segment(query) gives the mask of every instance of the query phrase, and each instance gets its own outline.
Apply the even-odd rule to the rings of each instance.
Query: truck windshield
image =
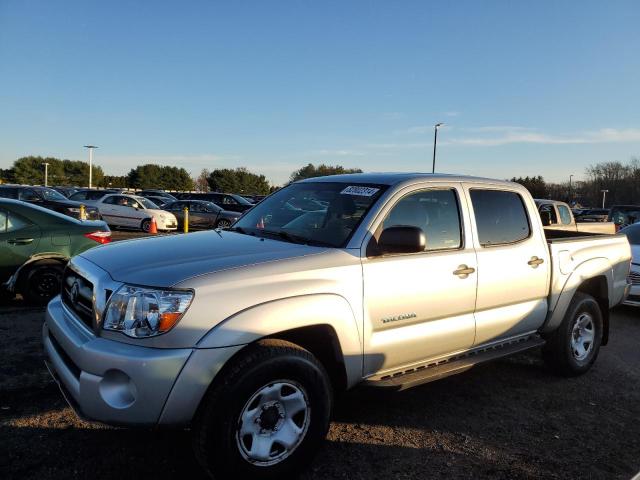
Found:
[[[290,185],[269,196],[239,219],[231,230],[254,235],[280,239],[291,242],[336,247],[343,246],[355,230],[364,216],[386,188],[384,185],[335,183],[331,182],[305,182]]]

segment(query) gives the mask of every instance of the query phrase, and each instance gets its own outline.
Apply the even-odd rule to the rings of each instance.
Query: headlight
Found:
[[[107,305],[103,323],[104,330],[118,331],[132,338],[144,338],[159,335],[168,331],[175,326],[186,311],[192,301],[194,293],[190,291],[184,291],[153,289],[124,285],[112,295]]]

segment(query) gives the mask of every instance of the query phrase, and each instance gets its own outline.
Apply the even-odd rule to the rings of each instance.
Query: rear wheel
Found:
[[[547,364],[560,374],[567,376],[574,376],[582,374],[589,370],[597,357],[602,339],[603,325],[602,314],[598,302],[591,296],[581,292],[577,292],[569,306],[562,322],[556,331],[552,333],[543,349],[544,358]]]
[[[231,477],[259,479],[289,478],[307,465],[316,452],[328,429],[332,399],[331,385],[323,367],[310,352],[294,344],[278,340],[265,340],[250,346],[222,373],[222,380],[207,393],[194,422],[193,437],[196,456],[209,475],[215,478]]]
[[[43,260],[29,266],[27,271],[21,275],[22,278],[19,290],[26,302],[33,305],[46,305],[55,295],[59,293],[64,266],[61,262],[53,260]]]

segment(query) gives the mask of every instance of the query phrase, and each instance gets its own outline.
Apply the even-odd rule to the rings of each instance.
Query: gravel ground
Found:
[[[640,467],[640,316],[638,310],[622,307],[613,314],[611,344],[603,349],[594,369],[582,377],[570,379],[555,377],[545,370],[536,351],[475,368],[471,371],[401,393],[390,393],[360,389],[345,394],[338,400],[327,443],[302,478],[307,479],[550,478],[554,479],[601,478],[629,479]],[[116,429],[80,421],[66,405],[43,365],[40,340],[43,310],[25,308],[17,300],[0,307],[0,479],[119,478],[203,478],[190,450],[189,432]]]

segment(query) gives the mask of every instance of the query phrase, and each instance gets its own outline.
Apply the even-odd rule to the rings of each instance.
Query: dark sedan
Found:
[[[189,229],[195,229],[226,228],[230,226],[242,215],[238,212],[224,210],[212,202],[196,200],[181,200],[165,204],[162,208],[174,214],[178,221],[178,229],[183,229],[184,223],[184,207],[188,208],[189,212]]]
[[[223,209],[227,211],[231,211],[243,213],[254,205],[239,195],[234,194],[211,192],[206,193],[187,193],[182,195],[180,199],[183,200],[201,200],[211,202]]]
[[[80,217],[80,211],[81,203],[67,198],[63,195],[52,188],[37,186],[11,185],[0,185],[0,197],[19,200],[34,204],[72,217],[76,219]],[[95,207],[86,206],[86,219],[91,220],[99,220],[101,216]]]

